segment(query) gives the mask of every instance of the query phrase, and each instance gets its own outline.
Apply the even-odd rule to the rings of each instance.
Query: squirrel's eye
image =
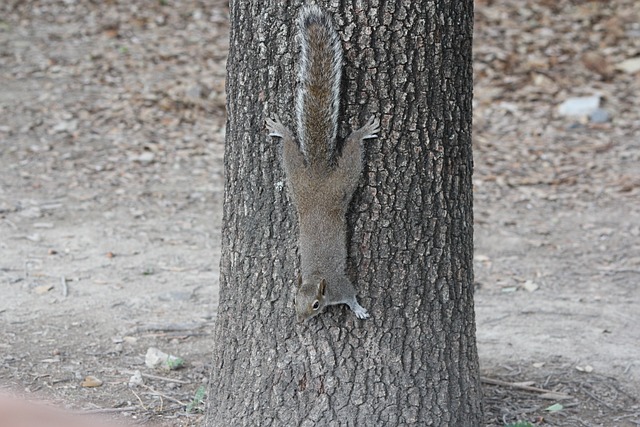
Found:
[[[319,301],[317,300],[315,300],[312,306],[313,310],[318,310],[319,308]]]

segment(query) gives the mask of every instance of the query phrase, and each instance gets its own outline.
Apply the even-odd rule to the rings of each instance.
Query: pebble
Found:
[[[34,223],[33,226],[35,228],[46,229],[50,229],[54,227],[54,224],[50,223],[38,222],[39,223]]]
[[[605,110],[601,108],[597,108],[597,109],[590,113],[589,118],[590,122],[595,123],[606,123],[610,121],[609,113]]]
[[[144,381],[141,372],[137,369],[132,376],[130,378],[128,383],[130,387],[132,387],[144,385]]]
[[[155,157],[155,154],[151,152],[147,151],[146,151],[136,156],[131,156],[130,159],[131,161],[138,162],[144,164],[148,164],[154,161]]]
[[[188,301],[192,298],[193,294],[191,291],[172,291],[159,295],[158,298],[161,301]]]
[[[149,347],[147,351],[145,358],[145,365],[149,368],[161,368],[165,370],[173,370],[183,366],[184,362],[181,358],[165,353],[158,349],[153,347]]]
[[[156,348],[150,347],[152,348],[148,348],[145,358],[145,365],[150,368],[154,368],[160,365],[168,358],[168,354],[165,353]]]
[[[43,216],[42,210],[38,207],[36,206],[32,206],[27,208],[20,211],[19,214],[21,217],[29,219],[34,219],[39,218]]]
[[[198,85],[193,85],[195,86],[191,86],[185,93],[185,96],[187,100],[194,101],[198,100],[202,98],[202,87]]]
[[[51,129],[51,133],[66,132],[73,132],[77,130],[78,122],[77,120],[71,120],[67,121],[62,121],[58,123]]]
[[[579,116],[588,116],[598,109],[599,109],[600,99],[600,95],[592,95],[594,96],[580,97],[575,97],[565,100],[558,108],[559,114],[563,116],[570,116],[574,117]]]
[[[640,71],[640,57],[636,57],[634,58],[630,58],[619,63],[614,67],[618,70],[629,74],[633,74]]]

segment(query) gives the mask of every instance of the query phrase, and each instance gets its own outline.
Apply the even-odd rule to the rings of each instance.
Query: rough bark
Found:
[[[343,137],[375,113],[381,120],[380,138],[366,142],[364,174],[349,211],[349,272],[358,290],[359,300],[373,317],[359,321],[345,306],[335,306],[305,324],[296,324],[293,300],[299,261],[296,251],[297,219],[284,184],[284,175],[278,159],[278,141],[268,138],[263,125],[266,117],[276,114],[288,125],[294,127],[293,106],[298,48],[294,43],[297,3],[231,1],[231,38],[227,78],[228,118],[225,160],[225,186],[220,295],[206,425],[314,426],[318,425],[381,426],[386,425],[481,426],[482,416],[474,321],[472,254],[473,246],[471,125],[472,73],[471,62],[472,0],[384,1],[342,3],[339,10],[317,2],[332,14],[344,45],[343,91],[339,137]]]

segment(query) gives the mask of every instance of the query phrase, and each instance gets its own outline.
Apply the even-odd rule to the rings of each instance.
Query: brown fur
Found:
[[[339,86],[339,81],[333,81],[341,74],[330,72],[334,64],[341,60],[341,51],[336,50],[334,41],[339,39],[332,26],[329,17],[316,7],[307,7],[301,13],[301,40],[309,45],[303,45],[301,61],[307,65],[307,75],[301,77],[298,98],[298,136],[304,135],[299,148],[291,131],[277,120],[266,119],[270,135],[283,138],[282,162],[287,179],[288,189],[297,211],[299,224],[298,246],[301,259],[301,271],[296,298],[296,310],[300,321],[306,320],[320,313],[328,305],[347,303],[359,319],[369,317],[366,310],[357,303],[355,288],[345,273],[347,256],[346,237],[346,213],[363,168],[363,140],[376,137],[380,123],[372,116],[362,128],[351,133],[345,142],[341,155],[335,163],[330,160],[335,158],[335,135],[337,124],[339,92],[334,95],[332,91]]]

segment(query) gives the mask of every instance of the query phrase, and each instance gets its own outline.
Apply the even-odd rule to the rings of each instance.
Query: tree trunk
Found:
[[[227,82],[228,118],[225,160],[225,188],[219,313],[215,328],[213,365],[205,426],[248,425],[277,426],[384,426],[388,425],[477,426],[483,425],[475,335],[472,258],[473,244],[471,125],[472,110],[472,0],[399,1],[379,0],[376,8],[354,9],[361,2],[339,2],[341,10],[329,9],[328,1],[316,2],[332,15],[344,47],[344,58],[339,141],[373,114],[381,120],[380,138],[366,141],[364,174],[350,207],[348,222],[349,273],[357,289],[359,302],[372,314],[368,320],[359,320],[344,306],[333,306],[305,324],[296,323],[294,297],[299,261],[296,249],[297,219],[286,188],[278,154],[280,141],[266,136],[264,118],[276,115],[286,124],[295,128],[294,95],[298,54],[295,37],[297,7],[281,2],[231,2],[231,35]]]

